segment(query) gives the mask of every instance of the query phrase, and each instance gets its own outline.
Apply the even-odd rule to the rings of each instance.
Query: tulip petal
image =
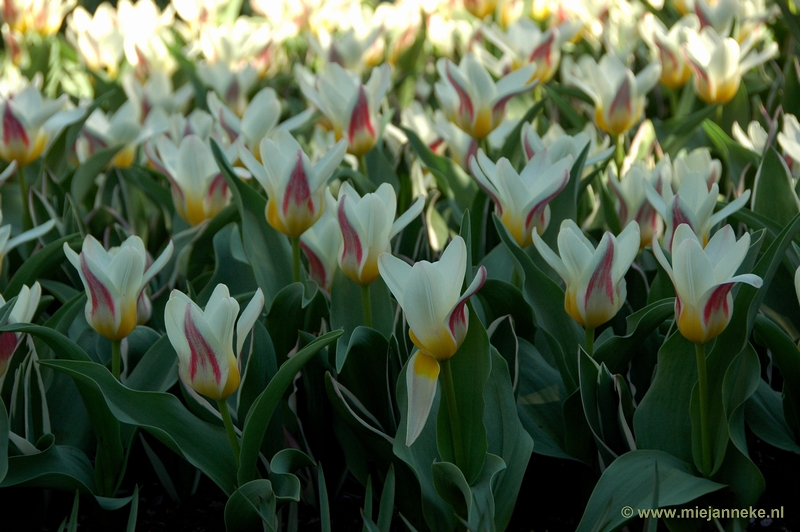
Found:
[[[237,151],[240,159],[245,166],[262,186],[267,190],[267,174],[264,165],[256,159],[253,155],[245,146],[243,142],[237,142]],[[262,146],[266,139],[262,139],[261,144]],[[260,145],[259,149],[262,149]],[[264,153],[260,151],[259,153]]]
[[[412,267],[404,261],[388,253],[382,253],[378,259],[378,265],[381,276],[394,296],[401,308],[404,307],[404,290],[408,283],[408,278],[411,272]]]
[[[570,279],[570,275],[563,261],[544,241],[538,234],[538,232],[533,231],[532,236],[534,245],[541,256],[556,272],[564,281]]]
[[[611,274],[613,283],[616,284],[624,277],[637,255],[640,247],[640,229],[637,222],[631,221],[625,228],[616,238],[616,252]]]
[[[747,202],[749,200],[751,191],[747,188],[742,195],[729,203],[719,211],[710,216],[707,226],[711,228],[728,216],[743,207]]]
[[[446,318],[458,301],[458,292],[445,292],[445,281],[438,268],[425,261],[416,263],[408,277],[403,296],[403,309],[412,334],[411,338],[418,347],[431,356],[438,358],[447,358],[453,355],[457,349],[457,340],[446,326]]]
[[[467,335],[469,320],[469,313],[466,304],[469,298],[473,296],[482,287],[486,280],[487,276],[487,272],[485,266],[480,266],[474,279],[465,292],[459,299],[456,304],[447,316],[445,322],[451,334],[459,346]]]
[[[675,277],[676,290],[684,304],[696,306],[703,295],[710,288],[716,285],[712,265],[699,242],[688,238],[673,248],[672,264]]]
[[[236,325],[236,332],[237,342],[235,355],[238,357],[241,352],[246,337],[255,324],[259,317],[264,306],[265,298],[261,288],[258,288],[256,292],[240,316]]]
[[[174,250],[174,245],[172,240],[170,240],[165,248],[156,260],[152,263],[143,276],[140,291],[147,285],[154,276],[164,268],[171,257]]]
[[[342,138],[313,166],[313,177],[310,187],[315,190],[321,187],[328,180],[344,158],[347,148],[347,144]]]
[[[416,218],[420,215],[424,208],[425,202],[425,196],[420,196],[406,211],[395,220],[391,227],[389,239],[393,238]]]
[[[432,264],[439,272],[444,282],[443,292],[456,294],[460,293],[464,279],[466,270],[467,254],[466,244],[461,236],[456,236],[445,249],[439,261]]]
[[[439,364],[435,359],[418,350],[409,360],[406,377],[406,384],[408,392],[408,417],[407,421],[406,446],[412,445],[422,431],[426,423],[436,395],[437,387],[437,381],[440,369]]]

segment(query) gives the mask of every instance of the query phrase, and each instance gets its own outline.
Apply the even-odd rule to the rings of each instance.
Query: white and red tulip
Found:
[[[80,255],[64,243],[64,252],[71,263],[77,269],[85,288],[88,298],[85,309],[86,320],[99,334],[111,340],[120,340],[126,337],[137,325],[137,303],[142,290],[159,271],[164,268],[173,253],[173,244],[171,240],[159,257],[146,269],[147,256],[143,241],[137,236],[131,236],[118,247],[113,247],[107,251],[103,247],[92,235],[86,235]]]
[[[246,338],[259,316],[264,304],[264,295],[259,288],[239,318],[239,303],[230,295],[227,285],[218,284],[203,310],[181,291],[173,290],[165,308],[165,325],[168,337],[178,356],[179,364],[179,373],[184,383],[195,391],[212,399],[223,400],[235,392],[240,382],[239,356]],[[236,343],[234,346],[234,329],[236,333]]]
[[[371,284],[379,275],[378,259],[381,254],[390,251],[390,241],[423,211],[425,197],[420,197],[410,206],[408,210],[395,220],[397,205],[395,190],[387,182],[379,186],[375,193],[369,193],[361,197],[346,181],[340,188],[338,197],[335,201],[328,188],[326,194],[327,208],[335,212],[342,238],[338,259],[340,268],[353,281],[363,286]]]
[[[536,63],[530,63],[506,75],[496,83],[472,53],[467,53],[458,65],[443,57],[437,61],[437,67],[440,77],[434,88],[436,95],[447,118],[475,139],[481,140],[499,126],[505,114],[505,107],[511,98],[532,89],[536,82],[534,78]]]
[[[439,360],[449,359],[457,352],[467,335],[469,323],[469,311],[465,304],[483,285],[487,276],[485,268],[481,265],[476,276],[462,295],[461,291],[467,266],[467,253],[465,241],[457,235],[447,247],[438,262],[419,261],[412,266],[388,253],[381,254],[378,265],[382,277],[405,314],[409,327],[409,336],[418,349],[408,362],[407,383],[409,397],[406,445],[411,445],[419,435],[426,422],[435,396],[439,371]]]
[[[341,140],[324,156],[314,165],[291,134],[283,130],[279,130],[273,135],[274,139],[266,138],[262,139],[260,145],[260,153],[264,162],[260,163],[249,151],[240,145],[239,154],[242,161],[266,190],[268,198],[265,215],[269,224],[279,231],[291,237],[298,237],[318,221],[322,213],[326,182],[344,158],[347,146],[345,141]]]
[[[628,224],[617,237],[606,231],[596,249],[573,220],[567,219],[562,223],[558,238],[558,255],[545,243],[537,233],[533,233],[533,243],[543,258],[561,277],[566,284],[565,305],[566,312],[581,325],[588,328],[596,328],[614,317],[625,301],[627,293],[624,277],[638,253],[640,244],[639,226],[635,221]]]
[[[540,150],[525,166],[521,173],[517,173],[507,158],[501,158],[495,165],[480,148],[476,156],[470,159],[470,169],[477,182],[495,202],[496,210],[503,223],[521,247],[531,244],[532,232],[542,234],[547,228],[550,218],[549,204],[566,186],[569,180],[573,159],[571,154],[557,161],[551,160],[548,149]]]
[[[309,277],[317,283],[325,291],[330,292],[332,280],[338,263],[338,256],[342,241],[342,235],[336,217],[336,213],[330,209],[324,209],[322,216],[312,227],[300,236],[300,246],[307,258],[309,269]]]
[[[679,89],[691,78],[692,72],[683,55],[682,46],[687,42],[689,33],[699,31],[700,23],[696,16],[692,14],[686,15],[668,29],[663,22],[651,13],[646,13],[639,25],[639,30],[642,37],[655,56],[659,58],[662,68],[660,80],[664,85],[672,89]]]
[[[627,226],[631,221],[636,221],[640,230],[640,250],[650,245],[654,237],[660,230],[662,226],[662,221],[657,212],[647,199],[645,188],[646,181],[659,193],[666,187],[670,186],[671,167],[669,159],[665,158],[652,168],[648,167],[643,161],[635,161],[619,180],[613,166],[609,164],[608,171],[608,184],[616,199],[615,208],[621,227]]]
[[[735,283],[741,282],[760,288],[763,280],[755,274],[734,275],[747,254],[751,237],[747,232],[737,241],[733,230],[729,224],[719,230],[704,247],[699,236],[687,224],[682,224],[677,228],[671,247],[671,265],[658,244],[653,245],[654,254],[673,282],[676,291],[675,312],[677,325],[682,335],[694,343],[703,344],[716,337],[727,327],[733,313],[733,299],[730,292]]]
[[[378,114],[379,105],[390,85],[391,69],[387,63],[375,68],[366,84],[362,84],[359,78],[348,72],[336,63],[329,63],[322,75],[316,78],[309,77],[307,73],[299,77],[301,89],[306,97],[319,109],[332,124],[337,140],[344,138],[347,142],[348,152],[357,156],[365,155],[376,143],[382,131],[381,118]]]

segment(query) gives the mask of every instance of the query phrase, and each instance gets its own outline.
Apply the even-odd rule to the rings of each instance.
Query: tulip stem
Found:
[[[372,326],[372,317],[371,304],[370,289],[370,285],[361,285],[361,296],[364,325],[371,328]]]
[[[226,400],[220,398],[217,402],[218,406],[231,446],[238,470],[239,463],[240,449],[239,443],[228,407]]]
[[[519,273],[516,268],[512,266],[512,285],[516,288],[522,290],[522,285]]]
[[[619,134],[615,139],[615,145],[616,149],[615,154],[615,162],[617,166],[617,171],[621,176],[623,162],[625,157],[625,139],[624,134]]]
[[[367,167],[366,155],[362,155],[358,157],[359,167],[359,171],[369,180],[368,165]]]
[[[292,266],[293,282],[301,282],[301,274],[300,276],[301,267],[300,244],[299,237],[290,237],[290,239],[292,250]]]
[[[121,373],[121,340],[111,340],[111,345],[112,373],[115,379],[119,381]]]
[[[594,344],[595,336],[595,328],[587,326],[585,328],[586,350],[587,354],[591,357],[593,357]]]
[[[698,375],[698,381],[700,405],[700,413],[701,435],[702,457],[703,474],[706,476],[710,475],[712,466],[711,459],[711,450],[710,431],[708,415],[709,414],[707,373],[705,349],[705,344],[695,343]]]
[[[454,454],[455,463],[460,468],[464,468],[464,455],[461,429],[452,374],[450,363],[450,359],[439,360],[442,380],[451,428]]]
[[[28,197],[29,197],[29,192],[27,183],[25,177],[25,171],[24,166],[19,165],[17,169],[17,173],[20,189],[22,208],[22,230],[25,231],[30,229],[33,227],[32,218],[30,213]]]

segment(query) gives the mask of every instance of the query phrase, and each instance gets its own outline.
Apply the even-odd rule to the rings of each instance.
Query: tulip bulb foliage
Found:
[[[730,225],[726,225],[715,234],[704,248],[700,239],[688,224],[680,224],[677,229],[671,246],[671,263],[667,259],[659,245],[654,242],[653,249],[654,255],[672,280],[676,291],[675,314],[678,327],[683,336],[694,343],[703,344],[716,337],[727,327],[733,313],[733,299],[730,293],[735,283],[746,283],[758,288],[762,286],[762,279],[754,274],[734,275],[747,255],[750,243],[750,235],[746,232],[738,241]]]
[[[381,275],[405,314],[409,325],[409,336],[418,349],[408,362],[407,383],[409,396],[406,444],[411,445],[425,425],[436,391],[440,360],[448,359],[456,353],[466,337],[469,324],[469,311],[465,304],[484,284],[487,274],[482,265],[466,291],[460,295],[466,269],[467,254],[465,241],[457,235],[447,247],[438,262],[419,261],[412,266],[386,252],[380,256],[378,263]]]
[[[42,293],[40,284],[36,281],[31,287],[23,286],[17,296],[17,299],[8,318],[7,324],[22,323],[29,323],[35,314],[41,298]],[[7,371],[10,360],[15,351],[21,342],[23,337],[23,333],[8,332],[4,332],[0,334],[0,384]],[[2,307],[6,302],[2,295],[0,295],[0,307]]]
[[[260,287],[239,317],[239,303],[231,296],[226,285],[218,283],[203,310],[181,291],[173,290],[165,308],[165,323],[168,337],[178,356],[179,362],[179,373],[185,384],[201,394],[216,400],[223,400],[236,391],[240,381],[239,357],[246,338],[259,316],[264,304],[264,296]],[[236,334],[236,342],[234,345],[234,330]]]
[[[640,244],[639,226],[634,220],[616,237],[607,231],[596,248],[586,237],[574,221],[568,219],[563,221],[558,236],[558,255],[547,245],[537,233],[533,232],[533,243],[546,262],[556,271],[566,284],[565,308],[569,315],[585,328],[596,328],[614,317],[625,301],[627,295],[626,284],[624,277],[637,255]]]

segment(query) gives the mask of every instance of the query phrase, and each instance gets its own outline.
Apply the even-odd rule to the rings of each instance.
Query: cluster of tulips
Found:
[[[80,497],[109,512],[138,499],[138,477],[128,461],[140,445],[170,494],[176,491],[152,441],[213,481],[228,498],[223,521],[229,531],[297,529],[298,514],[315,513],[327,530],[343,478],[355,479],[366,491],[360,508],[365,530],[494,530],[533,525],[547,509],[522,497],[557,460],[579,466],[586,498],[575,502],[570,528],[618,531],[636,515],[626,508],[756,506],[766,487],[751,447],[787,460],[800,453],[800,197],[800,27],[796,0],[250,0],[174,0],[162,8],[151,0],[83,6],[72,0],[2,0],[3,65],[0,74],[0,193],[0,316],[0,489],[54,488],[75,493],[74,523]],[[739,530],[746,520],[715,518],[717,530]],[[128,530],[137,525],[133,503]]]

